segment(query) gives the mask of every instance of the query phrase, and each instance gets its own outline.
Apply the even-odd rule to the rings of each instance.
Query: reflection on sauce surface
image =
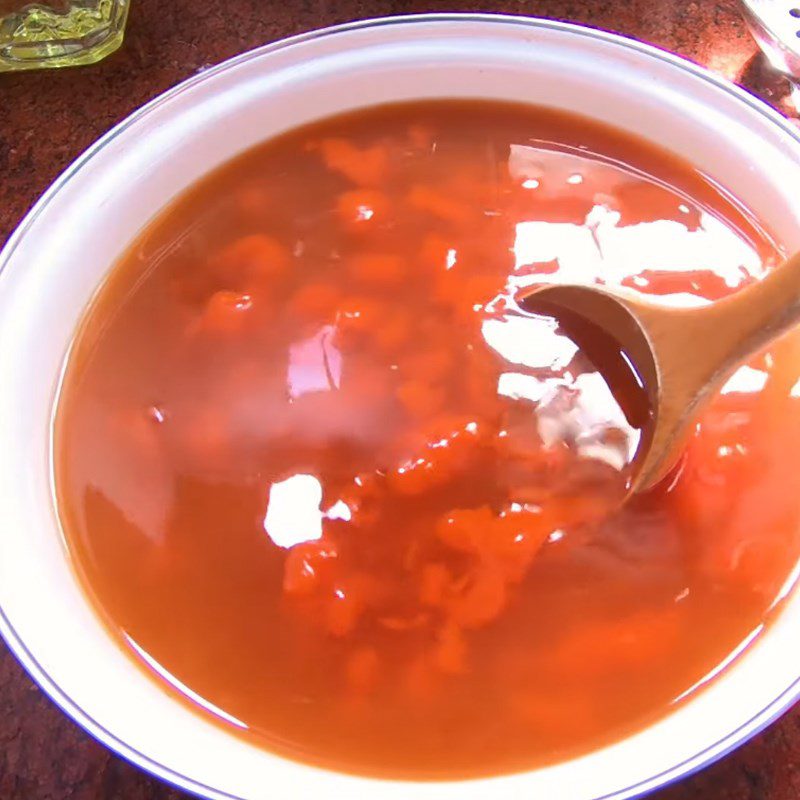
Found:
[[[551,111],[490,103],[437,101],[364,111],[299,130],[247,153],[204,180],[158,218],[124,257],[83,325],[66,377],[57,420],[57,485],[69,547],[97,605],[124,648],[196,707],[278,752],[345,770],[394,776],[453,777],[514,771],[586,751],[646,724],[696,688],[761,625],[789,587],[800,548],[800,476],[791,463],[800,442],[800,338],[791,335],[735,373],[701,421],[678,471],[667,484],[620,507],[639,436],[590,360],[552,319],[523,312],[515,300],[523,289],[544,281],[596,281],[627,286],[675,305],[706,304],[756,279],[778,256],[766,235],[690,166],[622,133]]]

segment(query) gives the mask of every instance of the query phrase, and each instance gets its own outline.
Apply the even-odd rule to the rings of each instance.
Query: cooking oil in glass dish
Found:
[[[116,50],[122,43],[129,4],[129,0],[45,0],[31,3],[24,0],[0,0],[0,72],[48,67],[61,67],[94,63]]]

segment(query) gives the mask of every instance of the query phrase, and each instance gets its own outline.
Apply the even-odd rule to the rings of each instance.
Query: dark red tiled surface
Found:
[[[742,83],[786,112],[786,84],[769,72],[745,29],[733,0],[486,0],[482,2],[395,0],[297,0],[282,3],[275,0],[134,0],[124,49],[97,66],[71,70],[0,75],[0,244],[4,241],[24,213],[59,172],[103,132],[147,100],[195,72],[249,48],[305,30],[364,17],[451,10],[504,12],[576,21],[637,37],[684,55]],[[33,684],[0,642],[0,800],[176,800],[185,797],[108,753],[72,723]],[[750,743],[703,772],[655,795],[658,800],[800,800],[800,705]]]

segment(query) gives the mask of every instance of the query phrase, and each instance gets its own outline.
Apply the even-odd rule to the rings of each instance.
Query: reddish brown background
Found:
[[[381,0],[133,0],[124,49],[97,66],[71,70],[0,75],[0,245],[29,207],[59,172],[97,137],[144,102],[188,76],[244,50],[297,32],[358,18],[432,11],[476,10],[540,16],[575,21],[637,37],[684,55],[738,81],[788,114],[786,84],[768,71],[743,25],[734,0],[486,0],[482,2]],[[185,796],[114,757],[60,713],[31,682],[0,641],[0,800],[179,800]],[[716,765],[654,796],[654,800],[800,800],[800,705],[756,739]]]

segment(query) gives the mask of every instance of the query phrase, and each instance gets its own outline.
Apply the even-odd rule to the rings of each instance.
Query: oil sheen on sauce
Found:
[[[523,312],[518,293],[539,282],[574,281],[626,286],[677,306],[708,304],[759,278],[779,257],[767,233],[690,165],[622,132],[552,110],[476,101],[433,101],[371,109],[315,123],[257,147],[207,176],[157,217],[120,260],[80,328],[61,392],[56,429],[56,478],[61,514],[71,554],[97,609],[123,648],[175,694],[231,730],[290,757],[355,773],[439,779],[507,773],[577,755],[641,728],[699,689],[740,643],[757,635],[789,588],[800,548],[800,474],[791,461],[800,444],[800,338],[792,334],[736,372],[701,420],[678,469],[664,485],[621,506],[638,437],[591,361],[552,319]]]

